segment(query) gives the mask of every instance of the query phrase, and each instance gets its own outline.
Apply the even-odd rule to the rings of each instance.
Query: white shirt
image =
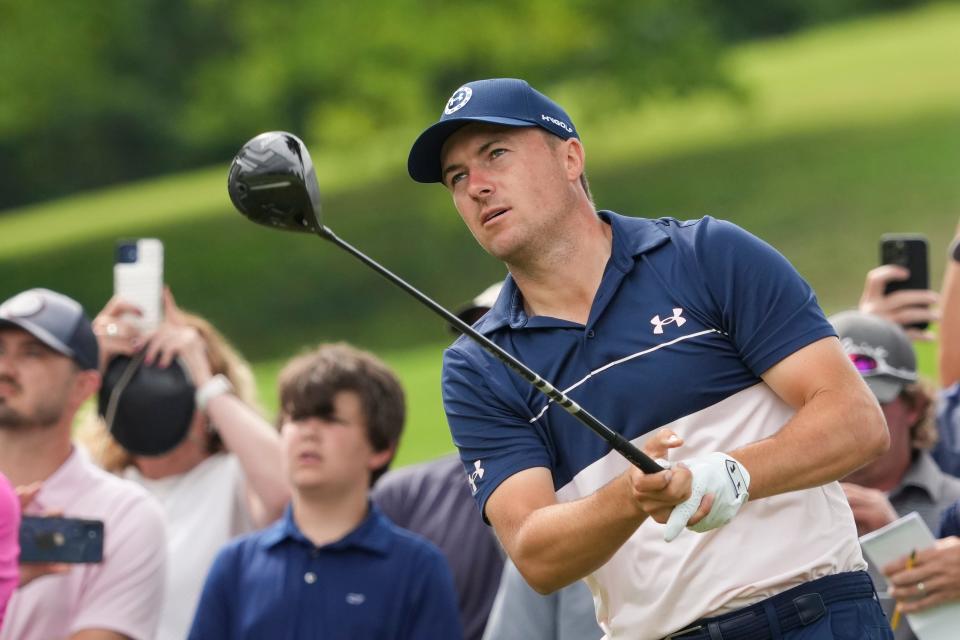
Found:
[[[663,541],[664,526],[648,519],[605,565],[585,579],[594,596],[597,618],[608,639],[652,640],[683,629],[693,618],[719,615],[754,603],[798,585],[831,574],[865,569],[852,513],[838,482],[809,489],[794,491],[746,503],[730,524],[703,534],[686,530],[670,544]],[[684,439],[683,452],[688,458],[714,451],[728,451],[775,434],[795,412],[761,382],[707,408],[665,425]],[[591,494],[625,470],[627,461],[614,451],[583,470],[556,495],[563,502]],[[647,436],[633,440],[639,448]]]
[[[208,458],[186,473],[157,480],[147,479],[133,466],[124,471],[125,477],[141,485],[159,501],[166,517],[168,538],[167,549],[167,578],[157,640],[181,640],[187,636],[207,573],[219,549],[232,538],[255,529],[247,508],[245,478],[238,459],[233,454],[219,453]]]

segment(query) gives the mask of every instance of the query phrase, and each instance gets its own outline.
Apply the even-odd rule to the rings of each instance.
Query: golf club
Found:
[[[245,216],[256,223],[278,229],[316,234],[340,247],[416,298],[513,370],[606,441],[629,461],[647,474],[664,470],[661,466],[618,433],[608,427],[517,359],[402,279],[337,236],[322,223],[319,188],[311,158],[303,141],[290,133],[275,131],[261,134],[244,144],[232,162],[228,177],[228,192],[235,207]]]

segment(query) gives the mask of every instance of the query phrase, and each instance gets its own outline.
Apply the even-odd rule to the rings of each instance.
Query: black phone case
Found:
[[[31,563],[98,563],[102,561],[104,527],[102,521],[57,517],[23,516],[19,532],[20,561]]]
[[[893,292],[906,289],[929,289],[928,254],[928,243],[926,238],[919,234],[886,234],[881,237],[880,248],[880,264],[893,264],[907,268],[910,274],[907,280],[890,282],[886,285],[884,293],[888,295]],[[927,323],[913,323],[905,327],[924,330],[928,327]]]

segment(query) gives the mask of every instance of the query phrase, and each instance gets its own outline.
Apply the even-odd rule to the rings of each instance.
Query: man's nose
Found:
[[[469,180],[468,191],[469,195],[475,199],[488,197],[494,193],[495,189],[492,181],[484,171],[480,170],[472,170],[467,179]]]

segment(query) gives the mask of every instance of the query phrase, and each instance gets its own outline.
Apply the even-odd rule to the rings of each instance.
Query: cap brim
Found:
[[[902,381],[887,377],[877,376],[864,379],[867,385],[881,404],[890,402],[896,399],[906,384]]]
[[[43,328],[39,326],[22,319],[0,318],[0,327],[9,326],[15,327],[27,332],[39,340],[52,349],[70,358],[76,358],[76,353]]]
[[[473,116],[469,117],[450,118],[440,121],[423,131],[412,146],[408,159],[408,172],[412,179],[421,183],[431,183],[442,182],[442,173],[440,163],[440,157],[443,145],[452,134],[464,126],[472,122],[479,122],[514,127],[533,127],[537,125],[528,121],[519,119],[491,116]]]

